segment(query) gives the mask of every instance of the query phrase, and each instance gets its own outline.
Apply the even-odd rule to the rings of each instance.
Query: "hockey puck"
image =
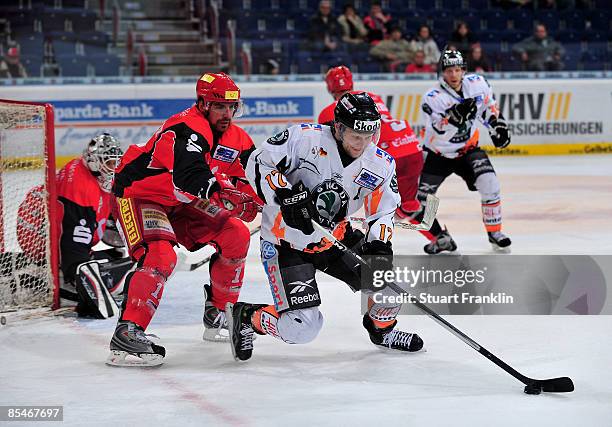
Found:
[[[5,316],[0,316],[0,325],[6,325],[7,321]]]
[[[524,393],[534,395],[538,395],[541,393],[542,389],[540,385],[536,384],[530,384],[524,387]]]

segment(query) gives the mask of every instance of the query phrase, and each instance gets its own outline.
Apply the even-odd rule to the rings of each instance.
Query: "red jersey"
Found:
[[[192,201],[197,198],[207,199],[220,188],[215,178],[215,173],[223,173],[233,177],[244,177],[244,166],[250,154],[254,149],[253,141],[244,130],[233,124],[220,136],[216,138],[207,120],[195,105],[190,108],[167,119],[146,144],[131,145],[122,158],[116,170],[113,193],[119,197],[146,199],[165,206],[174,206]]]
[[[395,158],[413,154],[422,151],[417,138],[414,132],[406,120],[397,120],[393,118],[385,103],[379,95],[373,93],[367,92],[374,101],[381,114],[381,133],[379,141],[377,145]],[[318,123],[325,124],[334,121],[334,111],[337,101],[335,101],[322,110],[318,118]],[[352,93],[361,93],[361,91],[352,91]]]

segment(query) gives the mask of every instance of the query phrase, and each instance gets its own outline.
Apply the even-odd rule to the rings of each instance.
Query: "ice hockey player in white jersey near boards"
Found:
[[[424,139],[424,148],[425,162],[421,176],[418,194],[419,200],[424,201],[428,193],[435,194],[444,180],[453,173],[459,175],[466,183],[470,191],[478,191],[481,196],[483,221],[491,244],[497,249],[509,250],[511,240],[501,232],[502,224],[500,186],[498,179],[488,156],[478,145],[480,136],[475,121],[479,120],[488,128],[492,141],[497,148],[505,148],[511,142],[507,125],[497,106],[492,90],[485,78],[476,74],[465,74],[465,63],[460,51],[447,50],[442,53],[439,63],[439,82],[424,94],[422,108],[426,116],[426,125]],[[455,251],[457,247],[447,230],[442,228],[436,219],[430,231],[437,239],[424,247],[425,253],[434,254],[444,251]]]
[[[233,354],[237,360],[248,360],[253,352],[253,332],[270,335],[287,343],[300,344],[311,342],[318,334],[324,321],[318,307],[321,302],[315,275],[317,269],[346,283],[355,291],[360,290],[370,295],[369,309],[362,319],[373,344],[392,349],[411,352],[420,350],[424,343],[418,335],[394,329],[400,305],[376,302],[370,297],[375,289],[386,295],[398,295],[387,287],[382,290],[374,288],[370,280],[361,280],[362,269],[354,259],[346,255],[313,226],[313,220],[331,230],[336,238],[361,255],[370,255],[371,268],[379,270],[392,268],[392,248],[391,241],[394,213],[400,202],[393,158],[375,145],[380,131],[380,115],[373,100],[365,93],[347,93],[340,99],[335,109],[333,127],[313,123],[296,125],[270,138],[251,154],[247,167],[247,177],[265,204],[262,213],[261,240],[261,259],[268,278],[275,305],[262,305],[239,302],[226,308]],[[358,210],[361,206],[365,206],[367,227],[366,234],[352,228],[345,218]]]

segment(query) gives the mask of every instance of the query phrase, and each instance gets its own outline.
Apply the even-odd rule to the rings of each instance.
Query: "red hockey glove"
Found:
[[[221,187],[219,191],[215,192],[211,198],[214,203],[230,212],[231,215],[237,217],[246,222],[250,222],[254,220],[258,212],[257,205],[250,196],[237,190],[226,177],[217,173],[216,178],[218,183]]]

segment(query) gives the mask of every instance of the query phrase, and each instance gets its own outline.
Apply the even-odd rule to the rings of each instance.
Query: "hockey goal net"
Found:
[[[58,248],[56,214],[54,132],[53,107],[47,104],[0,100],[0,313],[24,309],[48,307],[57,308],[59,300],[58,271]]]

